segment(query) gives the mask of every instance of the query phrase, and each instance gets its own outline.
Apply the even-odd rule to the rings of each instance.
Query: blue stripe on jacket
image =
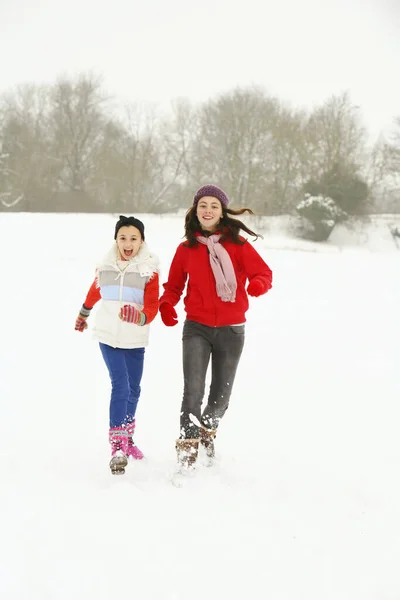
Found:
[[[122,286],[122,301],[126,302],[130,302],[143,305],[144,303],[144,289],[130,288]],[[100,291],[102,299],[107,300],[120,301],[120,285],[111,285],[109,286],[100,286]]]

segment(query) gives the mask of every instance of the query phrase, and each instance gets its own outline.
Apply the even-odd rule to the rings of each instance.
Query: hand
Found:
[[[260,279],[254,278],[249,283],[247,288],[247,292],[250,296],[257,297],[263,294],[265,290],[265,287],[263,283]]]
[[[125,322],[132,323],[141,326],[145,325],[146,321],[146,315],[142,312],[138,310],[135,306],[131,305],[125,305],[120,309],[119,318]]]
[[[177,314],[173,306],[166,302],[160,305],[159,309],[162,321],[167,326],[174,326],[178,323]]]
[[[87,317],[85,317],[80,314],[79,314],[76,320],[75,325],[75,330],[82,332],[86,329],[88,328],[87,319]]]

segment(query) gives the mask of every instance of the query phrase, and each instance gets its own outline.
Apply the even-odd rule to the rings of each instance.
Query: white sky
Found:
[[[92,69],[104,76],[105,88],[123,102],[139,100],[167,104],[171,99],[183,96],[196,100],[203,100],[239,85],[258,84],[295,105],[310,106],[325,99],[331,94],[349,90],[353,101],[360,106],[366,124],[373,135],[390,126],[393,116],[400,113],[400,7],[395,0],[231,0],[202,0],[196,3],[184,0],[115,0],[103,4],[96,0],[0,0],[0,55],[2,59],[0,90],[25,82],[50,82],[63,73],[71,74]]]

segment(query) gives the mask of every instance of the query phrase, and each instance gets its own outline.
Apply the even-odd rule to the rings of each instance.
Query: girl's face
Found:
[[[197,205],[196,215],[203,230],[210,231],[215,231],[223,214],[221,202],[218,199],[208,196],[200,199]]]
[[[119,229],[116,240],[118,249],[122,258],[125,260],[129,260],[136,256],[140,249],[141,245],[143,242],[140,231],[136,227],[129,225],[131,226],[124,226]]]

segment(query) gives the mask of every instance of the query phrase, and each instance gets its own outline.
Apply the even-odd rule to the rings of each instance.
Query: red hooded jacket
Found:
[[[235,271],[237,282],[236,298],[234,302],[226,302],[221,300],[217,294],[215,278],[210,263],[207,245],[200,244],[189,248],[187,241],[182,243],[177,248],[169,270],[168,280],[163,286],[165,290],[160,299],[158,304],[168,303],[174,306],[179,302],[186,283],[187,287],[184,303],[188,319],[210,327],[218,327],[239,324],[246,322],[245,314],[249,306],[248,296],[245,288],[247,280],[251,281],[256,278],[264,287],[262,294],[266,293],[272,286],[272,271],[251,244],[245,238],[241,237],[245,244],[236,244],[229,240],[220,242],[229,254]]]

